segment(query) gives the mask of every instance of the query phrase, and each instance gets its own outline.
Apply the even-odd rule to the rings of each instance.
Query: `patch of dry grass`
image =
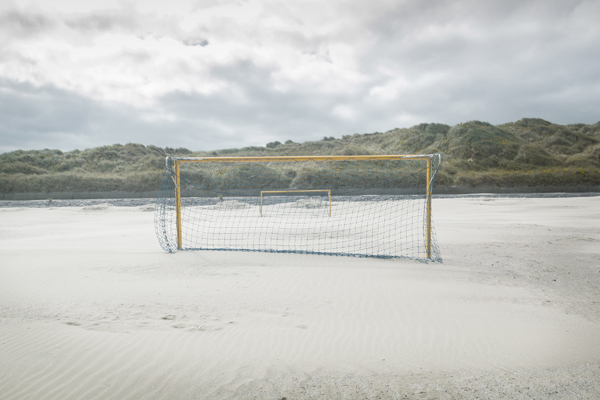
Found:
[[[274,142],[261,146],[195,152],[185,149],[163,148],[133,144],[105,146],[81,151],[40,150],[18,151],[0,154],[0,193],[31,192],[47,193],[61,191],[83,192],[98,191],[146,191],[159,189],[165,156],[237,157],[242,156],[356,155],[383,154],[419,154],[442,153],[444,162],[437,176],[436,186],[537,186],[600,185],[600,122],[593,125],[578,124],[558,125],[539,119],[532,118],[496,126],[484,122],[472,121],[451,126],[440,124],[421,124],[414,127],[367,134],[345,135],[341,138],[326,137],[321,140],[298,143],[289,140],[284,143]],[[281,185],[294,185],[283,176]],[[206,177],[206,184],[221,185]],[[372,176],[373,170],[365,170],[365,176]],[[327,174],[323,171],[314,174]]]

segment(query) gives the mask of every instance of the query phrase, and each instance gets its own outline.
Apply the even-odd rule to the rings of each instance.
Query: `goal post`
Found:
[[[397,257],[441,261],[432,223],[432,191],[434,179],[441,162],[440,154],[420,155],[310,156],[268,157],[167,157],[165,173],[155,210],[155,229],[161,247],[167,251],[188,250],[221,250],[283,252],[388,258]]]

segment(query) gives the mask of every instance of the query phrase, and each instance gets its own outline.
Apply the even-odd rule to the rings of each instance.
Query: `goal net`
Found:
[[[440,154],[407,156],[343,156],[253,157],[167,158],[165,173],[155,211],[155,229],[161,247],[170,252],[178,250],[225,250],[279,252],[389,258],[394,257],[441,261],[432,223],[431,202],[432,185],[441,160]]]

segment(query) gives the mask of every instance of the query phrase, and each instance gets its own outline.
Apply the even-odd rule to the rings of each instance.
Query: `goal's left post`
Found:
[[[178,212],[177,207],[178,202],[177,198],[181,199],[181,192],[178,188],[177,174],[175,172],[176,159],[173,157],[166,157],[164,173],[155,207],[154,224],[157,238],[162,248],[167,251],[172,252],[178,250],[177,232],[178,220],[181,221],[181,217],[177,217]]]

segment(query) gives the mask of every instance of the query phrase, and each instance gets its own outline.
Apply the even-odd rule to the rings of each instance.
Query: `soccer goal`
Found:
[[[432,185],[441,161],[440,154],[418,155],[254,157],[205,157],[201,158],[167,157],[165,173],[155,211],[155,229],[160,244],[166,251],[189,250],[225,250],[299,253],[386,258],[395,257],[441,261],[432,223]]]

